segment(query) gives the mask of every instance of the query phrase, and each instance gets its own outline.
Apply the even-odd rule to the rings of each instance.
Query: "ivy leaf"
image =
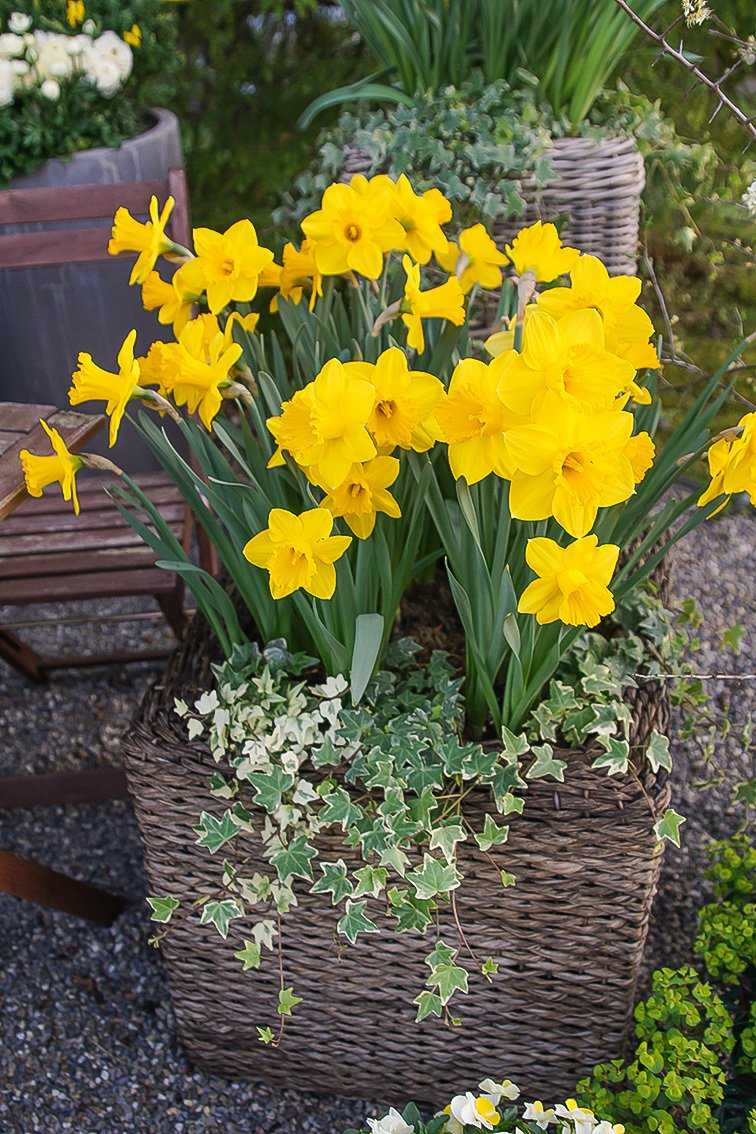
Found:
[[[620,740],[614,737],[603,736],[599,738],[599,743],[606,749],[604,753],[594,758],[591,766],[596,769],[605,768],[609,775],[623,774],[627,772],[629,764],[629,743],[625,740]]]
[[[490,814],[486,814],[483,831],[475,834],[475,839],[482,851],[487,851],[493,846],[505,843],[509,834],[509,827],[505,826],[501,827],[497,825]]]
[[[446,1005],[456,991],[468,992],[468,975],[465,969],[451,962],[446,962],[441,964],[434,966],[428,979],[428,983],[431,987],[436,989],[442,1005]]]
[[[388,847],[381,853],[379,865],[392,868],[400,877],[404,878],[406,873],[406,869],[410,861],[406,853],[398,847]]]
[[[302,998],[295,995],[293,990],[293,986],[279,990],[277,1009],[277,1013],[282,1016],[291,1016],[295,1006],[302,1002]]]
[[[722,645],[731,648],[736,653],[740,652],[745,631],[744,625],[739,624],[734,624],[722,633]]]
[[[283,846],[271,855],[271,860],[281,880],[284,881],[293,876],[301,877],[311,881],[313,877],[311,862],[318,852],[307,842],[306,837],[301,835],[292,840],[287,846]]]
[[[481,973],[488,979],[492,976],[497,975],[499,971],[499,965],[492,957],[488,957],[481,965]]]
[[[342,753],[336,748],[331,737],[326,735],[321,746],[311,753],[311,762],[313,767],[317,769],[326,765],[337,765],[341,763]]]
[[[458,824],[452,824],[433,829],[431,833],[430,849],[441,849],[447,863],[451,864],[455,857],[455,848],[457,843],[463,841],[466,837],[463,827]]]
[[[406,932],[419,931],[424,933],[432,921],[432,916],[435,903],[430,900],[421,900],[417,898],[406,889],[393,888],[388,895],[396,920],[396,926],[397,932]]]
[[[353,873],[358,883],[354,890],[354,898],[369,894],[377,898],[385,887],[388,874],[387,869],[368,864]]]
[[[257,1028],[258,1037],[260,1042],[266,1045],[273,1045],[275,1038],[273,1030],[269,1027],[258,1027]]]
[[[497,806],[500,813],[505,817],[512,813],[522,814],[524,809],[524,799],[509,792],[507,792],[497,800]]]
[[[272,919],[265,919],[256,923],[252,928],[252,935],[256,944],[260,945],[272,950],[274,938],[277,934],[276,922]]]
[[[553,748],[548,743],[541,746],[532,747],[532,751],[536,758],[526,773],[526,779],[532,779],[550,777],[560,782],[564,782],[564,771],[567,762],[553,757]]]
[[[447,893],[456,888],[460,885],[460,879],[454,866],[449,864],[444,865],[440,861],[425,852],[422,868],[408,874],[407,879],[415,888],[417,897],[421,899],[432,898],[441,893]]]
[[[230,921],[244,916],[244,912],[239,902],[235,899],[225,899],[223,900],[207,902],[202,909],[201,924],[213,924],[220,936],[225,940],[228,935]]]
[[[668,771],[672,771],[672,761],[669,749],[669,739],[664,735],[654,729],[651,735],[646,751],[646,755],[652,770],[656,774],[661,767]]]
[[[367,904],[366,900],[355,902],[347,899],[346,906],[346,913],[339,921],[337,925],[337,931],[348,939],[354,945],[360,933],[374,933],[379,932],[378,926],[363,913]]]
[[[156,922],[167,924],[170,920],[175,910],[179,907],[180,903],[177,898],[170,896],[164,897],[147,897],[147,902],[152,909],[150,920]]]
[[[516,735],[505,726],[502,726],[503,755],[508,762],[516,762],[518,758],[527,754],[530,750],[530,746],[526,738],[524,733]]]
[[[328,826],[339,822],[343,830],[359,821],[363,815],[362,809],[352,803],[349,793],[343,788],[337,788],[335,792],[330,793],[324,797],[324,806],[319,813],[318,817],[322,824]]]
[[[516,878],[514,874],[503,869],[500,872],[500,879],[503,887],[508,888],[516,884]]]
[[[443,1011],[443,1005],[440,997],[438,994],[426,989],[421,992],[413,1001],[418,1007],[416,1018],[416,1022],[420,1022],[429,1016],[441,1016]]]
[[[665,839],[671,842],[679,848],[681,844],[680,835],[680,829],[682,824],[687,820],[669,807],[665,812],[661,819],[656,822],[654,829],[657,839],[661,840]]]
[[[226,810],[220,820],[215,816],[206,812],[201,813],[199,826],[194,829],[198,837],[195,844],[209,849],[211,853],[216,853],[220,847],[239,834],[239,826],[230,810]]]
[[[281,804],[284,793],[292,788],[294,781],[294,775],[285,772],[280,766],[276,766],[268,773],[257,772],[249,773],[246,778],[252,783],[256,790],[253,802],[270,813],[274,813]]]
[[[244,973],[252,969],[259,969],[261,962],[261,946],[253,941],[245,940],[243,949],[234,953],[234,957],[242,962]]]
[[[330,893],[333,907],[353,894],[353,885],[347,874],[347,868],[343,859],[339,859],[336,863],[318,862],[323,876],[314,883],[309,892],[314,893]]]

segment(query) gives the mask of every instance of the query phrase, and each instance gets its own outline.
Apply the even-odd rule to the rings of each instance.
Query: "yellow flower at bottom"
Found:
[[[392,347],[381,353],[369,375],[375,389],[375,403],[366,426],[380,451],[387,452],[398,446],[403,449],[424,452],[431,448],[437,437],[438,431],[433,419],[433,414],[444,395],[443,384],[433,375],[420,371],[409,370],[406,357],[399,348]]]
[[[274,599],[281,599],[301,588],[320,599],[330,599],[334,593],[336,581],[334,564],[344,553],[352,542],[351,536],[332,536],[333,516],[327,509],[321,507],[309,510],[298,516],[283,509],[272,509],[268,518],[268,528],[250,539],[243,548],[243,554],[249,562],[268,571],[270,592]]]
[[[116,443],[121,421],[129,400],[139,393],[142,383],[139,363],[134,356],[134,348],[136,340],[136,330],[131,330],[122,344],[117,360],[119,369],[117,374],[105,370],[95,363],[90,354],[82,352],[78,357],[78,369],[72,374],[72,385],[68,392],[70,404],[77,405],[90,401],[105,401],[106,411],[110,418],[109,443],[111,447]]]
[[[157,198],[152,196],[149,206],[149,220],[145,223],[137,221],[123,206],[115,212],[111,238],[108,245],[108,254],[115,255],[130,251],[139,253],[130,276],[130,284],[143,284],[154,267],[158,257],[174,247],[173,241],[165,235],[165,230],[175,203],[173,196],[168,197],[162,210],[159,211]]]
[[[534,614],[540,625],[558,621],[569,625],[594,627],[605,616],[614,611],[615,603],[608,586],[615,569],[620,547],[610,544],[599,546],[597,537],[592,534],[577,540],[563,548],[553,540],[545,537],[529,539],[526,550],[526,562],[538,577],[526,587],[519,600],[518,611],[525,614]]]
[[[443,285],[423,291],[420,286],[420,267],[412,262],[408,256],[404,256],[402,262],[407,277],[401,309],[403,321],[408,331],[407,344],[421,354],[425,348],[425,342],[422,320],[429,318],[442,318],[458,326],[464,323],[465,318],[463,293],[459,281],[454,277],[450,277]]]
[[[401,466],[397,459],[389,456],[379,456],[364,465],[355,464],[342,484],[327,495],[322,504],[335,516],[343,517],[351,530],[360,539],[368,539],[374,530],[377,513],[381,512],[394,519],[401,518],[401,510],[397,502],[388,489],[397,479]]]
[[[63,439],[55,428],[49,426],[44,420],[40,419],[40,424],[51,441],[54,453],[49,455],[36,455],[23,448],[20,453],[20,461],[24,475],[27,492],[34,497],[41,497],[45,487],[56,482],[60,484],[64,500],[72,502],[75,515],[79,514],[79,504],[76,489],[75,477],[83,462],[81,458],[69,452]]]
[[[529,272],[534,276],[537,282],[548,283],[571,270],[580,257],[580,251],[574,248],[562,245],[556,228],[553,224],[537,221],[517,234],[511,245],[507,245],[505,250],[517,273],[521,276]]]
[[[140,27],[137,23],[133,23],[130,29],[126,30],[123,35],[124,41],[133,47],[140,48],[142,41],[142,32]]]

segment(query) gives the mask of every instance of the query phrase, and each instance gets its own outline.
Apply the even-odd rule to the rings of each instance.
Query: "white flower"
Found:
[[[60,96],[60,84],[54,78],[48,78],[43,81],[39,88],[41,95],[51,101],[57,101]]]
[[[325,682],[312,688],[312,693],[316,696],[325,699],[337,697],[344,693],[348,687],[348,683],[343,675],[328,676]]]
[[[573,1123],[575,1134],[594,1134],[597,1123],[593,1112],[589,1109],[579,1107],[575,1099],[569,1098],[564,1105],[558,1104],[554,1109],[556,1115]]]
[[[19,56],[23,52],[24,46],[24,41],[21,36],[11,33],[4,33],[0,35],[0,58],[7,58]]]
[[[551,1108],[545,1108],[543,1104],[539,1099],[531,1103],[527,1103],[523,1113],[523,1119],[535,1122],[541,1129],[545,1129],[551,1124],[556,1123],[557,1120],[555,1110]]]
[[[5,59],[0,59],[0,108],[8,106],[13,102],[15,86],[15,76],[11,62]]]
[[[482,1081],[479,1085],[479,1089],[497,1106],[502,1099],[513,1101],[517,1099],[521,1093],[519,1088],[507,1078],[499,1083],[489,1078]]]
[[[742,196],[742,203],[745,207],[752,215],[756,216],[756,180],[754,180]]]
[[[56,33],[36,32],[34,47],[36,54],[36,68],[40,79],[52,78],[59,79],[68,77],[72,72],[73,64],[66,45],[67,37]]]
[[[28,74],[30,69],[29,65],[24,59],[12,59],[10,62],[13,73],[17,76],[24,76]]]
[[[28,14],[16,11],[11,14],[8,20],[8,26],[11,32],[22,34],[30,28],[32,23],[32,19]]]
[[[386,1116],[379,1120],[370,1118],[366,1119],[370,1131],[374,1134],[414,1134],[414,1127],[407,1124],[399,1113],[395,1108],[391,1108]]]
[[[131,73],[133,65],[133,54],[130,46],[113,31],[108,30],[92,41],[91,48],[101,60],[110,60],[116,67],[122,82],[126,80]]]
[[[472,1092],[465,1093],[467,1094],[455,1096],[450,1103],[451,1117],[463,1126],[468,1125],[478,1129],[493,1130],[498,1123],[499,1116],[491,1100],[483,1096],[476,1098]]]
[[[625,1127],[621,1124],[613,1124],[608,1121],[601,1121],[594,1129],[593,1134],[625,1134]]]

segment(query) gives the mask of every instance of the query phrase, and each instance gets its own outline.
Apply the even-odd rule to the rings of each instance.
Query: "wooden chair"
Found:
[[[42,499],[25,502],[0,527],[0,606],[152,595],[172,629],[179,635],[184,625],[184,581],[154,565],[156,557],[126,523],[102,488],[102,478],[86,472],[80,479],[81,516],[75,518],[69,506],[52,490]],[[176,201],[169,228],[173,239],[186,246],[190,239],[186,181],[182,170],[172,170],[165,181],[0,191],[0,268],[29,267],[108,259],[109,227],[102,224],[122,204],[138,217],[146,215],[152,194],[162,202],[171,194]],[[143,660],[167,654],[166,649],[53,658],[41,656],[19,641],[14,630],[30,624],[21,622],[0,627],[0,657],[34,680],[44,680],[52,668]],[[31,411],[42,417],[54,407],[0,403],[0,459],[8,477],[17,472],[18,453],[23,446],[41,454],[51,451],[40,429],[38,444],[23,435],[22,418]],[[164,472],[136,476],[188,551],[193,537],[191,515],[178,491]],[[48,229],[44,231],[3,233],[2,226],[66,221],[92,222],[84,227]],[[110,619],[127,619],[130,615],[112,615]]]

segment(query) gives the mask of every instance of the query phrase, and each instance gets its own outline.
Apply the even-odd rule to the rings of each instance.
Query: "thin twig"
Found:
[[[648,25],[631,6],[626,0],[614,0],[619,8],[651,39],[658,45],[662,52],[670,57],[692,74],[697,81],[707,87],[747,132],[752,140],[756,140],[756,126],[748,115],[722,90],[720,84],[722,80],[714,80],[688,59],[682,51],[671,46],[664,36]]]

